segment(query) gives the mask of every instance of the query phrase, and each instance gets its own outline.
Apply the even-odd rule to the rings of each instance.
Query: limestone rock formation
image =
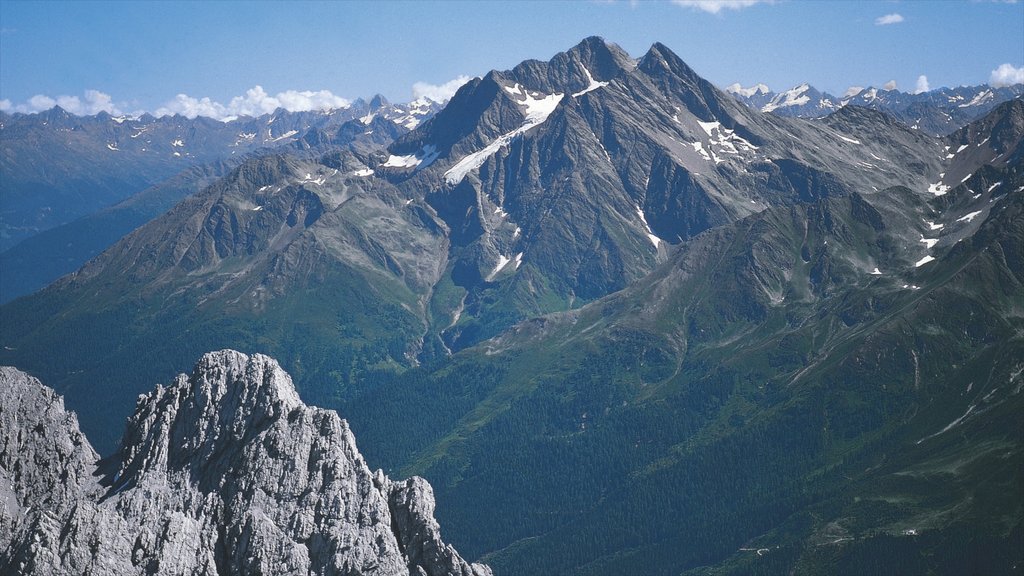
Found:
[[[346,422],[334,412],[306,406],[298,396],[289,376],[269,357],[225,350],[204,355],[190,376],[180,375],[173,384],[140,396],[116,455],[102,462],[79,430],[75,416],[65,411],[62,399],[35,379],[12,368],[0,368],[0,543],[0,572],[43,574],[387,574],[489,576],[489,568],[466,562],[440,538],[431,486],[419,477],[396,483],[366,466]]]

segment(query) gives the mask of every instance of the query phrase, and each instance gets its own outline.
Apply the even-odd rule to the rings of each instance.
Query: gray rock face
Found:
[[[35,379],[12,368],[0,368],[0,542],[0,571],[39,574],[393,574],[483,576],[492,573],[486,566],[468,563],[440,538],[431,486],[419,478],[393,483],[380,471],[372,473],[359,453],[348,425],[335,412],[306,406],[297,395],[289,376],[270,357],[222,351],[204,355],[192,373],[140,397],[116,456],[102,463],[80,432],[74,415],[64,411],[62,399]]]

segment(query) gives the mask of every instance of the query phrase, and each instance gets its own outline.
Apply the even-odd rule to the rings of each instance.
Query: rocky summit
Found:
[[[191,373],[140,397],[116,455],[101,461],[79,429],[75,414],[65,411],[62,398],[31,376],[10,367],[0,369],[0,572],[42,574],[230,574],[491,575],[487,566],[468,563],[440,538],[431,486],[419,477],[397,483],[367,467],[348,425],[336,412],[307,406],[299,398],[289,376],[269,357],[226,350],[204,355]]]

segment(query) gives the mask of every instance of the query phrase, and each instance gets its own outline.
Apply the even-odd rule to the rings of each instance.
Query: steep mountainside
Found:
[[[431,477],[444,509],[441,519],[462,551],[484,557],[499,574],[554,574],[805,573],[1013,573],[1024,559],[1024,498],[1020,490],[1024,458],[1024,394],[1024,164],[1020,159],[1002,167],[986,166],[942,195],[899,187],[776,207],[702,234],[680,246],[665,263],[631,287],[577,310],[536,319],[462,353],[434,371],[415,371],[356,400],[354,426],[375,458],[400,471]],[[1018,101],[964,131],[973,146],[995,137],[983,127],[1014,125],[1017,142],[1024,130]],[[416,424],[397,440],[388,422],[407,422],[419,413],[443,413]]]
[[[777,94],[762,84],[749,88],[734,84],[725,90],[749,106],[762,111],[788,117],[816,118],[825,116],[844,106],[851,105],[871,108],[888,113],[914,129],[938,136],[946,135],[983,116],[1002,103],[1024,95],[1024,84],[994,88],[987,85],[938,89],[916,94],[873,88],[860,89],[841,98],[820,92],[806,83]]]
[[[833,122],[786,119],[753,111],[709,84],[660,43],[637,61],[599,38],[591,38],[546,62],[528,61],[507,72],[492,72],[463,86],[443,110],[380,153],[369,146],[340,149],[322,156],[288,155],[252,160],[116,244],[77,273],[39,293],[0,308],[5,327],[0,359],[46,377],[78,409],[85,430],[104,451],[114,443],[108,423],[127,415],[140,383],[169,377],[174,368],[205,350],[224,346],[261,351],[282,359],[311,401],[338,407],[382,378],[480,342],[531,316],[574,308],[630,285],[667,258],[674,244],[765,209],[902,185],[921,192],[942,179],[948,163],[942,141],[908,129],[884,114],[848,107]],[[379,131],[377,117],[344,125],[358,135]],[[100,374],[119,374],[96,394]]]
[[[523,316],[573,307],[630,284],[666,257],[668,247],[703,231],[778,204],[847,193],[859,187],[916,186],[941,172],[936,142],[877,117],[845,135],[825,127],[754,113],[704,80],[660,43],[634,63],[617,47],[591,37],[548,63],[530,61],[506,72],[494,72],[462,88],[443,112],[393,145],[389,161],[403,166],[382,173],[405,191],[429,190],[426,198],[451,231],[453,241],[447,274],[457,289],[454,311],[433,320],[432,330],[449,349],[455,350],[493,335]],[[885,139],[859,145],[860,132],[885,133]],[[892,160],[878,167],[878,155]],[[437,304],[451,310],[451,301]]]
[[[300,141],[315,132],[334,132],[344,123],[354,119],[383,118],[407,132],[441,106],[427,99],[395,106],[379,96],[369,102],[358,100],[346,108],[320,112],[289,112],[281,109],[257,118],[243,117],[226,122],[200,117],[190,119],[180,116],[113,117],[104,112],[90,117],[75,116],[57,107],[41,114],[0,114],[0,188],[3,192],[0,208],[0,251],[8,249],[22,239],[107,207],[191,167]]]
[[[26,374],[9,367],[0,368],[0,474],[4,491],[0,493],[0,567],[5,573],[58,574],[385,574],[483,576],[490,574],[488,567],[467,563],[440,538],[430,485],[418,477],[399,483],[367,468],[347,425],[336,413],[306,406],[299,399],[287,374],[270,358],[223,351],[204,355],[190,376],[180,375],[173,384],[140,397],[116,456],[100,461],[57,395]]]

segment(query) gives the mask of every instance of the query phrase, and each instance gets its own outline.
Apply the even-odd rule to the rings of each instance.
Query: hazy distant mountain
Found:
[[[282,109],[258,118],[243,117],[227,122],[201,117],[190,119],[180,116],[113,117],[104,112],[88,117],[75,116],[58,107],[38,114],[0,114],[0,223],[0,251],[8,249],[22,239],[115,204],[190,167],[296,142],[312,131],[333,131],[347,121],[361,117],[366,123],[379,115],[408,131],[441,106],[427,99],[394,106],[379,96],[368,102],[359,99],[347,108],[322,112],[289,112]]]
[[[916,94],[873,88],[860,89],[841,98],[820,92],[805,83],[777,95],[762,83],[748,89],[734,83],[725,90],[748,105],[764,112],[771,112],[780,116],[812,118],[822,117],[846,105],[863,106],[887,112],[913,128],[934,135],[946,135],[987,113],[1001,103],[1024,95],[1024,85],[995,88],[985,85],[969,87],[943,88]]]
[[[326,150],[342,147],[368,153],[390,143],[439,109],[441,104],[423,99],[407,104],[393,105],[378,95],[368,103],[358,100],[346,114],[350,116],[357,112],[367,112],[361,116],[342,122],[342,114],[296,114],[280,111],[270,126],[282,126],[306,118],[315,126],[275,142],[272,147],[247,151],[233,147],[224,148],[224,159],[191,166],[171,177],[136,193],[120,202],[29,237],[0,254],[0,303],[37,290],[61,276],[73,271],[134,229],[161,214],[186,196],[204,187],[247,158],[283,149],[307,155],[321,154]],[[129,161],[138,163],[133,169],[145,171],[144,161],[137,158]],[[99,155],[106,158],[110,151],[102,150]],[[210,151],[209,158],[217,157],[216,151]]]

